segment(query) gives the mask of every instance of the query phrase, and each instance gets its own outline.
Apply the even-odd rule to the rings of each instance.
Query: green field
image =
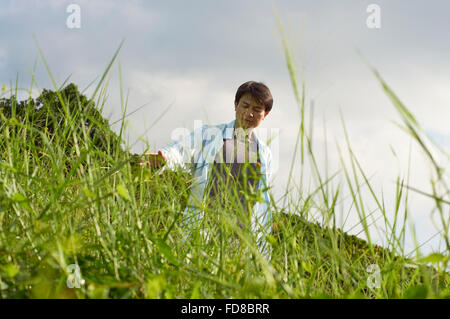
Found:
[[[373,190],[367,177],[351,148],[351,141],[347,138],[347,149],[341,151],[350,154],[351,167],[342,164],[341,171],[368,241],[349,235],[337,228],[334,223],[338,205],[344,195],[339,186],[332,191],[328,184],[333,179],[312,164],[319,185],[308,194],[303,190],[300,197],[286,196],[285,206],[273,200],[273,232],[267,239],[271,246],[271,259],[267,260],[258,252],[253,233],[236,226],[234,216],[242,214],[235,198],[229,198],[231,204],[223,207],[206,198],[205,217],[187,236],[181,220],[192,181],[188,173],[166,171],[161,174],[138,166],[139,154],[131,154],[123,141],[127,97],[121,92],[124,114],[119,134],[111,131],[109,122],[101,116],[108,89],[108,75],[117,57],[118,49],[89,98],[80,93],[76,84],[57,85],[48,71],[55,86],[50,90],[40,90],[35,78],[27,92],[34,88],[39,89],[40,97],[18,101],[18,88],[3,89],[0,104],[0,292],[1,298],[450,298],[450,275],[444,271],[448,266],[450,249],[448,231],[448,201],[438,193],[421,195],[433,198],[441,220],[446,251],[425,256],[407,257],[403,247],[407,212],[399,211],[400,204],[408,201],[407,179],[398,177],[395,197],[397,210],[386,208],[382,197]],[[304,86],[298,85],[292,61],[292,53],[285,42],[287,64],[302,118],[290,172],[308,158],[313,164],[317,161],[311,144],[314,137],[306,131]],[[436,173],[433,182],[434,188],[450,190],[442,178],[443,171],[427,148],[422,131],[415,119],[374,69],[374,75],[400,115],[405,129],[423,149]],[[371,243],[367,210],[361,198],[361,187],[368,188],[384,217],[388,247],[383,248]],[[68,288],[67,279],[74,274],[70,264],[79,265],[84,283],[78,288]],[[379,287],[369,287],[372,272],[367,269],[371,264],[379,267]],[[322,224],[311,222],[312,210],[322,212]],[[394,223],[390,222],[388,216],[394,216]],[[257,199],[260,194],[249,194]]]

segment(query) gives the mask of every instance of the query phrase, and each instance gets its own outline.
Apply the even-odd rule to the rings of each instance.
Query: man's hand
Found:
[[[166,156],[160,151],[157,152],[159,153],[145,153],[139,164],[139,166],[146,166],[146,167],[151,169],[153,168],[157,169],[164,165],[167,160]]]

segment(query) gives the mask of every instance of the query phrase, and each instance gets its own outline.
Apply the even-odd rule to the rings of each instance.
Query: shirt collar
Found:
[[[232,121],[226,124],[224,128],[223,135],[223,140],[232,139],[234,135],[235,136],[234,132],[234,128],[235,120],[232,120]],[[256,133],[256,129],[253,129],[251,135],[250,133],[250,138],[255,141],[260,142],[257,134]]]
[[[250,134],[246,135],[248,141],[251,141],[256,142],[256,136],[254,132],[254,130],[251,130]],[[239,130],[234,130],[233,134],[234,138],[239,140],[243,140],[244,137],[243,136],[238,136]],[[243,132],[242,130],[241,132]],[[240,134],[242,135],[242,133]]]

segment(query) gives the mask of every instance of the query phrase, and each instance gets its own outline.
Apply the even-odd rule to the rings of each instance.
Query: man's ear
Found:
[[[235,111],[236,109],[238,104],[235,100],[234,105],[235,103]]]
[[[270,111],[268,111],[266,112],[265,113],[263,120],[270,112]]]

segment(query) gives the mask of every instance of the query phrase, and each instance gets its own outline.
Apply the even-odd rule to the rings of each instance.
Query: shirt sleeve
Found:
[[[190,171],[194,162],[194,158],[197,151],[201,149],[202,137],[202,132],[203,128],[195,130],[176,141],[170,143],[160,149],[159,150],[167,157],[166,163],[163,168],[164,169],[176,170],[181,169],[181,170]]]

